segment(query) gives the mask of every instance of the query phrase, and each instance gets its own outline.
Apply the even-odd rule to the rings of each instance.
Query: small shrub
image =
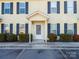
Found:
[[[0,36],[0,42],[6,42],[6,38],[5,34],[1,33]]]
[[[8,34],[10,35],[6,35],[7,41],[10,42],[16,42],[17,40],[17,35],[13,34]]]
[[[57,38],[56,34],[55,34],[52,33],[48,35],[49,40],[47,41],[50,42],[55,42]]]
[[[73,41],[78,42],[79,42],[79,35],[73,35]]]
[[[71,35],[65,34],[61,34],[60,37],[60,41],[65,42],[69,42],[73,41],[73,36]]]
[[[29,42],[29,35],[31,36],[31,41],[33,41],[33,37],[32,34],[29,34],[20,33],[19,36],[19,42]]]

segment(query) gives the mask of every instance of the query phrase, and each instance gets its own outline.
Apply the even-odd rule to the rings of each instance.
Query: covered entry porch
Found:
[[[48,26],[47,28],[48,21],[48,17],[42,13],[38,11],[34,12],[33,14],[29,15],[28,19],[29,21],[29,34],[32,34],[33,36],[33,41],[40,42],[41,41],[42,42],[47,41],[48,38],[47,37],[48,32],[47,34],[48,29],[47,31]],[[29,42],[31,42],[31,37],[29,35]]]

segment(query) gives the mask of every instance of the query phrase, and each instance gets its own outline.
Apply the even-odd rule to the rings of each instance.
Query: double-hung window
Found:
[[[48,5],[48,14],[53,13],[58,13],[59,15],[60,11],[60,1],[54,1],[50,2],[49,0]]]
[[[57,13],[57,3],[55,2],[51,2],[51,13]]]
[[[24,3],[19,3],[19,13],[21,14],[26,13],[26,4]]]
[[[13,3],[7,2],[6,3],[2,3],[2,14],[12,14],[13,12]]]
[[[4,13],[6,14],[10,14],[10,3],[4,3]]]
[[[17,5],[17,14],[28,14],[28,2],[18,2]]]
[[[57,34],[57,24],[51,24],[51,27],[50,32],[56,34]]]
[[[10,24],[5,24],[4,27],[5,30],[4,31],[9,33],[10,31],[9,32],[10,28]]]
[[[73,6],[73,1],[68,1],[68,7],[67,5],[68,13],[73,13],[74,8],[73,10],[74,7]]]
[[[68,34],[74,34],[74,24],[68,24],[67,33]]]

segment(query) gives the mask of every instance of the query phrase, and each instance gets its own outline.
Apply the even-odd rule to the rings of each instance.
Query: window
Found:
[[[59,15],[60,11],[60,1],[57,1],[53,2],[48,2],[48,14],[53,13],[58,13]]]
[[[5,3],[4,6],[4,13],[6,14],[10,14],[10,3]]]
[[[18,1],[17,6],[17,14],[28,14],[28,2],[24,3],[19,3]]]
[[[22,31],[24,34],[25,28],[25,24],[19,24],[19,28],[21,34]]]
[[[13,3],[2,3],[2,14],[12,14],[13,12]]]
[[[68,34],[74,34],[74,24],[68,24],[67,33]]]
[[[20,29],[24,29],[25,27],[25,25],[24,24],[20,24]]]
[[[9,33],[10,31],[10,24],[5,24],[4,26],[5,30],[4,31]]]
[[[21,14],[26,12],[25,5],[26,7],[25,3],[19,3],[19,13],[21,13]]]
[[[74,9],[73,5],[73,1],[68,1],[68,6],[67,7],[68,9],[68,13],[73,13],[73,7]]]
[[[57,34],[57,24],[51,24],[51,27],[50,32],[56,34]]]
[[[57,3],[55,2],[51,2],[51,13],[57,13]]]

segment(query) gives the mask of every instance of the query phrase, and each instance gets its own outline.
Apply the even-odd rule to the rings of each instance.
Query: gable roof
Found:
[[[35,11],[35,12],[28,16],[27,19],[29,19],[34,16],[39,15],[37,14],[41,15],[41,16],[46,18],[49,19],[48,16],[43,13],[39,11]]]

